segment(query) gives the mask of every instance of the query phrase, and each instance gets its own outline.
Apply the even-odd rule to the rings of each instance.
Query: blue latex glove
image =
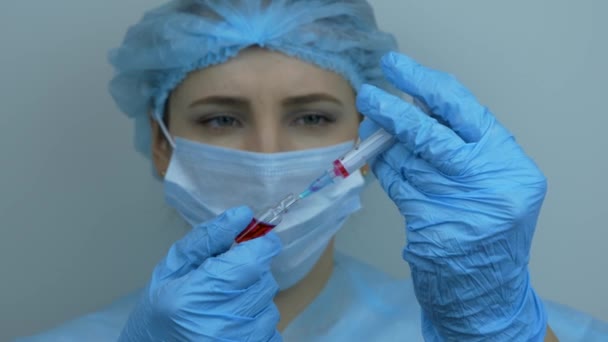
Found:
[[[404,215],[407,225],[407,243],[402,255],[410,265],[417,298],[423,310],[423,332],[426,340],[476,341],[480,340],[507,341],[543,340],[546,327],[546,316],[542,303],[530,286],[528,268],[530,247],[537,220],[546,191],[546,179],[534,163],[522,150],[512,136],[475,97],[451,76],[422,66],[406,56],[391,52],[382,59],[382,66],[386,77],[398,88],[426,105],[432,116],[397,97],[369,85],[363,86],[358,95],[357,107],[369,120],[364,120],[360,132],[364,139],[380,126],[397,137],[397,144],[374,160],[371,167],[382,186]]]
[[[246,206],[229,210],[215,219],[200,225],[172,246],[165,259],[156,266],[151,280],[131,315],[120,337],[121,341],[282,341],[276,327],[279,321],[279,312],[272,300],[278,291],[278,287],[270,272],[270,260],[281,251],[280,241],[274,233],[246,242],[229,249],[238,233],[243,230],[252,219],[252,212]]]

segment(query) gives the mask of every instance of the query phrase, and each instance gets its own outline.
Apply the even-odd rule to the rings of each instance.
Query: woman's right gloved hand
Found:
[[[167,255],[156,267],[151,280],[134,310],[131,314],[120,337],[119,341],[206,341],[210,340],[233,341],[282,341],[277,329],[279,314],[273,300],[278,291],[278,287],[270,272],[271,259],[281,251],[280,239],[272,232],[262,237],[231,247],[235,238],[253,218],[251,210],[246,207],[239,207],[227,211],[215,219],[199,225],[172,246]]]

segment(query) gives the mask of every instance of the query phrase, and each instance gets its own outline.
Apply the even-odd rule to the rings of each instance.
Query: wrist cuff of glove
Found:
[[[497,341],[528,341],[532,342],[543,341],[546,334],[547,324],[547,315],[543,304],[540,298],[529,285],[522,301],[516,310],[511,317],[502,317],[498,315],[479,319],[478,317],[473,321],[466,317],[448,317],[442,318],[434,317],[422,310],[422,331],[425,341],[484,341],[488,340]]]

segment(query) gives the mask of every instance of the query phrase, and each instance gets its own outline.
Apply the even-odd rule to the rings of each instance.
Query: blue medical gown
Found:
[[[353,258],[337,253],[335,259],[335,269],[327,285],[313,303],[290,324],[282,334],[285,341],[423,341],[420,326],[420,308],[416,300],[411,280],[395,279]],[[140,294],[134,294],[121,299],[104,310],[81,317],[43,334],[27,338],[18,339],[18,341],[116,341]],[[561,342],[578,341],[608,341],[608,323],[602,322],[582,313],[560,305],[545,301],[549,317],[549,323]]]

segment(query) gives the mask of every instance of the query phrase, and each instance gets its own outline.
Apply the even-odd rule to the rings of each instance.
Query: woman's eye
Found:
[[[294,123],[295,125],[312,126],[324,126],[335,121],[327,115],[319,114],[307,114],[301,116],[296,119]]]
[[[227,128],[240,127],[240,122],[236,118],[228,116],[217,116],[209,118],[202,118],[198,121],[205,126],[211,128]]]

